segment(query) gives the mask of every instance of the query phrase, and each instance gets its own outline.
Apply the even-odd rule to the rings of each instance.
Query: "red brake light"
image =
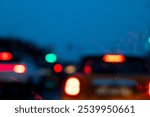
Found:
[[[12,72],[13,65],[11,64],[0,64],[0,72]]]
[[[148,84],[148,95],[150,95],[150,81]]]
[[[55,64],[53,69],[55,69],[53,70],[57,73],[60,73],[62,70],[63,69],[61,64]]]
[[[0,72],[10,72],[21,73],[25,73],[26,71],[26,66],[22,64],[0,64]]]
[[[16,73],[25,73],[26,71],[26,66],[21,64],[18,64],[13,66],[13,71]]]
[[[123,63],[125,60],[125,56],[121,55],[117,54],[119,55],[115,55],[107,54],[109,55],[104,55],[103,57],[103,61],[106,62],[110,62],[119,63]]]
[[[84,73],[87,74],[91,74],[92,73],[92,69],[90,65],[85,65],[84,69]]]
[[[0,60],[7,61],[11,60],[12,58],[12,54],[9,52],[0,52]]]
[[[72,77],[68,79],[65,84],[65,89],[64,89],[66,94],[71,96],[75,96],[79,94],[80,92],[80,83],[79,79],[75,77]]]

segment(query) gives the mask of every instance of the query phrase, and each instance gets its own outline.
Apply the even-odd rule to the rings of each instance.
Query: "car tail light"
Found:
[[[90,65],[85,65],[84,68],[84,73],[87,74],[91,74],[92,73],[92,69]]]
[[[71,96],[75,96],[79,94],[80,92],[80,83],[79,79],[75,77],[72,77],[68,79],[67,80],[65,84],[65,89],[64,89],[66,94]]]
[[[63,68],[61,64],[55,64],[53,68],[54,70],[54,72],[58,73],[62,72]]]
[[[123,63],[125,60],[125,56],[118,54],[114,55],[112,54],[108,54],[103,56],[103,61],[106,62],[110,62],[119,63]]]
[[[26,66],[21,64],[17,64],[13,66],[13,71],[16,73],[25,73],[26,71]]]
[[[0,60],[4,61],[8,61],[12,59],[12,54],[9,52],[0,52]]]
[[[150,97],[150,81],[148,84],[148,94]]]
[[[13,64],[0,64],[0,72],[12,72]]]

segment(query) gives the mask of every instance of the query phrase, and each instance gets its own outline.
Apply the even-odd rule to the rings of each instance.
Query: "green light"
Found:
[[[49,55],[48,53],[45,57],[45,60],[50,63],[52,63],[56,62],[57,58],[57,56],[55,54],[51,53]]]
[[[148,42],[150,43],[150,38],[149,36]]]

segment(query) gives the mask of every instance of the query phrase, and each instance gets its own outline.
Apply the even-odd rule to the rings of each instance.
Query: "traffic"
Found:
[[[40,100],[108,100],[112,99],[131,100],[150,100],[150,71],[148,59],[149,58],[145,57],[132,56],[116,53],[110,53],[95,55],[86,56],[82,57],[78,63],[70,62],[71,61],[65,62],[61,61],[57,55],[53,51],[49,51],[44,48],[38,47],[31,43],[18,41],[12,38],[6,39],[1,38],[0,41],[1,46],[0,47],[0,99],[11,99]]]
[[[147,68],[145,67],[146,63],[145,63],[144,59],[136,57],[125,56],[120,54],[105,54],[107,55],[99,56],[92,56],[83,58],[82,62],[81,63],[81,68],[80,72],[74,75],[68,77],[64,83],[64,92],[61,97],[63,98],[61,99],[80,99],[78,100],[84,99],[88,99],[86,100],[92,99],[96,99],[96,100],[100,99],[104,100],[105,99],[136,99],[149,99],[150,93],[150,75],[148,72]]]

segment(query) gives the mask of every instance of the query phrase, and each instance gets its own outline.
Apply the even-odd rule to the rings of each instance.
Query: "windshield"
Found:
[[[81,76],[86,73],[86,75],[96,74],[100,75],[103,74],[115,76],[119,74],[129,74],[140,76],[139,74],[146,75],[146,78],[149,77],[150,71],[150,0],[0,0],[0,99],[62,99],[66,97],[64,88],[65,86],[66,79],[72,76]],[[119,54],[125,56],[125,60],[120,56],[120,61],[114,59],[113,56],[108,56],[109,60],[104,62],[102,57],[107,54]],[[115,63],[108,61],[116,61]],[[82,96],[86,95],[84,92]],[[9,52],[12,56],[8,55]],[[81,89],[82,92],[85,89]],[[81,86],[86,87],[81,84]]]

